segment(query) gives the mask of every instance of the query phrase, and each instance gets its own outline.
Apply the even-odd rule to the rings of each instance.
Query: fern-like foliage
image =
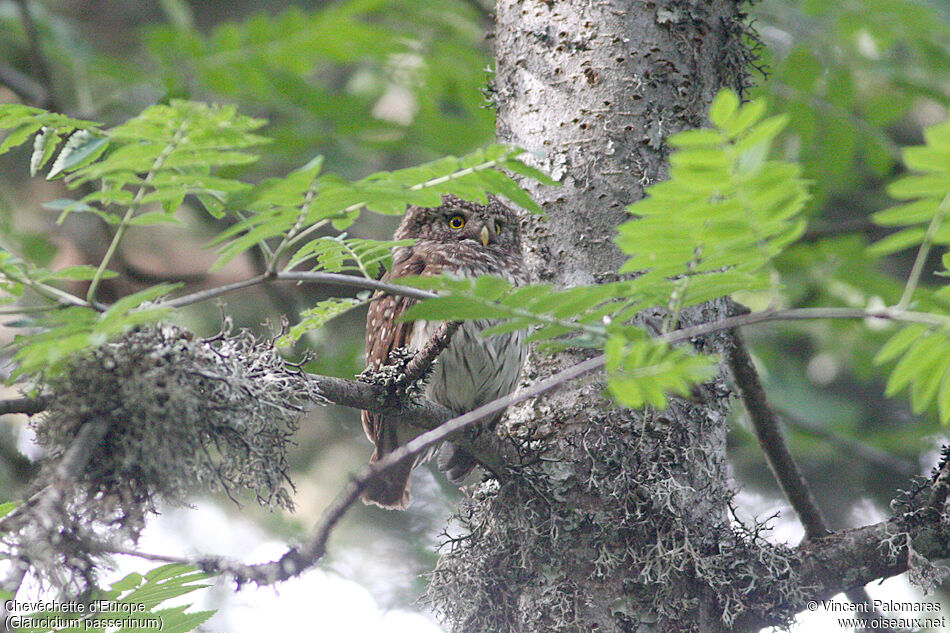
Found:
[[[910,274],[899,308],[909,307],[912,301],[930,312],[934,325],[913,324],[904,327],[892,336],[875,357],[876,365],[896,361],[887,382],[886,395],[893,396],[909,387],[911,405],[914,413],[921,413],[935,402],[942,423],[950,421],[950,317],[946,310],[950,302],[950,286],[935,290],[917,287],[930,246],[950,244],[950,224],[946,221],[950,206],[950,123],[944,122],[925,130],[926,145],[904,149],[903,159],[907,167],[915,173],[902,178],[888,186],[888,193],[902,203],[875,214],[872,219],[879,225],[899,228],[896,232],[875,243],[871,248],[872,254],[885,255],[910,248],[918,248],[917,261]],[[949,261],[944,255],[944,276]]]
[[[70,189],[81,189],[78,198],[56,200],[46,205],[61,212],[60,219],[77,212],[93,213],[115,227],[113,241],[97,267],[75,267],[55,272],[36,267],[10,253],[0,252],[0,283],[11,301],[23,296],[26,289],[44,301],[35,310],[46,314],[25,324],[39,329],[37,333],[17,338],[18,375],[56,371],[66,357],[137,325],[169,316],[169,308],[156,300],[173,289],[167,286],[154,287],[104,307],[95,296],[100,281],[115,275],[108,268],[127,230],[149,231],[149,225],[178,222],[186,195],[194,196],[214,218],[231,217],[232,225],[211,242],[220,249],[216,268],[249,250],[258,248],[270,272],[291,268],[335,272],[354,272],[373,279],[389,261],[391,248],[409,243],[348,237],[344,231],[364,209],[385,214],[401,214],[408,204],[439,205],[445,192],[485,202],[488,194],[501,194],[534,211],[541,210],[505,171],[551,181],[517,159],[520,150],[499,144],[461,157],[448,157],[416,167],[378,173],[354,182],[324,171],[320,156],[283,177],[270,178],[254,186],[220,171],[252,163],[257,157],[248,151],[268,141],[257,133],[264,121],[239,114],[235,108],[177,100],[165,105],[155,105],[123,124],[110,128],[20,105],[0,105],[0,130],[10,130],[0,147],[3,152],[34,139],[31,167],[34,174],[48,167],[47,178],[62,178]],[[288,335],[295,338],[364,301],[360,299],[331,299],[302,315],[302,320]],[[91,283],[84,299],[59,288],[61,280],[87,280]]]
[[[278,267],[281,254],[298,248],[324,226],[343,231],[353,223],[362,209],[384,214],[401,215],[407,205],[438,206],[444,193],[453,193],[463,198],[485,201],[487,193],[500,193],[535,211],[540,211],[536,204],[501,168],[550,182],[543,174],[516,159],[522,151],[503,145],[495,145],[460,158],[450,157],[412,168],[374,174],[355,182],[349,182],[334,174],[322,174],[322,160],[314,160],[285,178],[268,180],[242,195],[234,197],[230,206],[246,214],[244,219],[219,235],[212,244],[222,246],[216,267],[271,238],[282,237],[270,258],[272,267]],[[335,246],[327,243],[305,247],[304,257]],[[367,250],[370,243],[364,240],[358,248]],[[336,238],[337,245],[344,249],[344,242]],[[295,257],[290,261],[296,265],[301,260]]]
[[[305,264],[311,267],[331,272],[357,271],[366,278],[377,278],[383,270],[391,267],[392,248],[411,245],[415,240],[395,240],[391,241],[356,238],[348,238],[344,233],[339,235],[315,238],[307,243],[294,253],[287,264],[287,268],[297,268]]]
[[[876,224],[887,227],[896,227],[901,229],[872,245],[871,253],[878,255],[886,255],[910,248],[920,247],[926,239],[930,244],[950,245],[950,223],[944,222],[950,206],[950,122],[945,122],[928,128],[924,133],[926,145],[903,149],[903,160],[907,167],[915,173],[904,177],[890,184],[887,189],[890,196],[903,203],[876,213],[872,217]],[[931,235],[927,236],[928,228],[932,229]]]
[[[189,94],[199,98],[238,102],[243,110],[263,113],[274,121],[272,133],[277,150],[266,161],[287,157],[299,163],[315,150],[326,154],[334,171],[357,171],[389,148],[417,163],[442,155],[464,153],[491,141],[495,121],[480,92],[470,87],[485,83],[485,69],[490,63],[479,12],[468,3],[439,0],[340,0],[309,10],[293,7],[277,14],[258,12],[243,20],[223,22],[206,33],[189,22],[151,26],[146,34],[149,57],[146,77],[159,76],[164,89],[173,94]]]
[[[666,407],[668,394],[687,395],[692,385],[711,378],[715,374],[713,360],[710,356],[694,355],[681,348],[672,348],[665,343],[643,337],[638,332],[631,340],[621,336],[612,336],[607,343],[605,350],[607,371],[609,376],[608,390],[617,401],[626,406],[638,408],[649,405],[662,409]]]
[[[740,106],[736,94],[724,90],[715,99],[709,112],[714,128],[686,131],[672,136],[668,142],[678,149],[670,156],[670,180],[649,187],[647,196],[630,207],[631,213],[639,217],[620,226],[616,243],[631,257],[620,270],[640,273],[630,290],[643,306],[666,305],[672,326],[680,309],[739,291],[768,286],[768,263],[803,232],[805,223],[800,214],[808,198],[798,165],[767,159],[771,141],[782,131],[787,117],[779,116],[763,119],[767,104],[760,100]]]
[[[65,117],[22,105],[0,106],[0,129],[10,130],[0,149],[2,153],[35,137],[31,171],[35,174],[52,160],[47,179],[62,177],[72,190],[91,181],[97,185],[94,190],[75,200],[59,200],[49,206],[62,210],[61,220],[71,212],[93,212],[111,224],[128,226],[175,222],[174,216],[187,194],[194,194],[205,199],[220,199],[249,186],[237,180],[212,175],[213,169],[245,164],[257,158],[246,151],[266,140],[252,132],[265,124],[262,120],[240,115],[233,107],[215,106],[177,100],[168,105],[152,106],[133,119],[111,129],[103,129],[94,123]],[[139,213],[143,206],[158,203],[162,209]],[[209,212],[220,217],[217,206],[208,205]]]
[[[175,286],[170,284],[161,284],[122,298],[102,312],[83,306],[72,306],[50,311],[27,324],[35,331],[28,335],[17,335],[15,342],[17,350],[14,356],[17,366],[10,379],[32,374],[48,375],[58,372],[64,361],[72,355],[90,347],[96,347],[136,326],[156,322],[169,316],[171,312],[170,308],[156,304],[156,300],[172,291]]]
[[[292,327],[275,342],[280,347],[286,347],[291,345],[308,333],[323,327],[329,321],[357,307],[364,305],[369,302],[368,293],[362,293],[359,297],[354,298],[344,297],[332,297],[318,302],[315,306],[304,311],[300,315],[300,321]]]

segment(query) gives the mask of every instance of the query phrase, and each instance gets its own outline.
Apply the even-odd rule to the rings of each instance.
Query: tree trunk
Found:
[[[727,390],[720,378],[702,387],[692,401],[679,400],[666,412],[623,410],[604,399],[601,376],[565,385],[559,391],[511,411],[500,433],[545,447],[540,460],[522,468],[520,476],[482,485],[462,512],[461,523],[468,534],[440,559],[428,597],[453,630],[468,633],[591,631],[602,633],[655,630],[724,631],[742,611],[734,576],[724,572],[748,546],[731,530],[727,512],[731,494],[725,464]],[[599,1],[499,0],[497,8],[495,93],[500,139],[543,155],[539,165],[564,183],[561,188],[527,185],[549,216],[526,221],[526,254],[535,278],[564,287],[613,280],[624,256],[612,243],[616,225],[626,220],[625,207],[642,196],[645,186],[665,176],[665,136],[704,123],[711,98],[721,87],[743,88],[749,53],[741,41],[745,28],[735,0]],[[526,379],[533,382],[581,360],[582,353],[540,354],[526,367]],[[687,321],[723,317],[723,302],[686,316]],[[717,341],[697,341],[697,347],[716,350]]]

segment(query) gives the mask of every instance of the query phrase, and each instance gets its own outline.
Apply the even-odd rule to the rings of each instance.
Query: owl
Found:
[[[414,239],[413,245],[394,248],[392,269],[381,279],[392,282],[403,276],[449,274],[460,277],[487,275],[501,276],[516,285],[528,282],[522,255],[519,224],[513,211],[492,196],[484,205],[445,195],[440,206],[431,208],[412,206],[408,209],[394,235],[395,240]],[[425,397],[460,414],[513,392],[527,353],[523,331],[488,337],[481,337],[479,332],[492,326],[489,320],[464,321],[434,365],[425,389]],[[424,321],[404,322],[398,319],[414,300],[377,292],[369,306],[366,333],[367,367],[375,370],[386,364],[391,352],[399,347],[414,353],[423,348],[440,323]],[[424,431],[406,422],[363,410],[362,419],[365,432],[376,447],[370,461],[375,462]],[[403,509],[409,502],[409,476],[416,462],[409,460],[374,479],[364,494],[364,502],[390,509]],[[475,459],[469,454],[449,445],[443,445],[438,463],[452,481],[460,481],[475,467]],[[501,418],[500,414],[482,423],[491,426]]]

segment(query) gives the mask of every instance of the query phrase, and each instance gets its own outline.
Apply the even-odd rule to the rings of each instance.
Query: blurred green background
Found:
[[[251,181],[288,172],[321,154],[327,169],[350,179],[468,151],[494,141],[490,7],[477,0],[349,0],[333,2],[134,0],[53,0],[28,2],[33,24],[24,20],[23,1],[0,0],[0,102],[25,101],[81,117],[117,123],[154,103],[176,98],[233,103],[244,113],[269,119],[262,133],[274,140],[241,176]],[[764,0],[747,9],[758,36],[750,96],[768,96],[773,111],[790,114],[790,125],[777,150],[781,158],[800,161],[812,183],[809,231],[775,266],[773,290],[740,298],[752,307],[865,306],[876,297],[889,304],[898,299],[915,253],[903,252],[882,262],[867,255],[868,244],[886,235],[867,216],[890,205],[884,186],[901,174],[900,147],[922,143],[922,128],[944,119],[950,96],[950,8],[943,2],[920,0]],[[785,417],[790,444],[833,526],[845,528],[885,512],[896,491],[932,466],[946,434],[933,413],[912,415],[905,397],[884,398],[884,369],[872,367],[871,358],[891,332],[840,321],[757,326],[746,333],[773,404]],[[420,594],[458,491],[426,470],[414,480],[415,503],[403,514],[358,506],[335,535],[328,567],[366,586],[380,605],[407,606]],[[41,203],[64,196],[61,183],[28,178],[29,147],[0,158],[0,246],[54,267],[99,261],[109,241],[108,229],[96,217],[73,214],[60,226]],[[355,411],[331,408],[314,410],[303,427],[293,452],[298,512],[287,516],[221,503],[224,513],[251,515],[281,541],[301,536],[370,452]],[[261,262],[247,256],[212,274],[206,272],[214,253],[203,245],[223,226],[193,212],[181,228],[130,232],[117,261],[123,277],[102,287],[107,300],[164,279],[183,279],[195,290],[254,275]],[[263,330],[330,295],[312,287],[257,287],[224,298],[237,326]],[[292,352],[313,354],[310,371],[350,377],[362,369],[363,312],[333,321]],[[730,454],[747,516],[783,504],[741,412],[736,412]],[[31,467],[11,446],[23,435],[24,420],[10,415],[1,422],[8,447],[0,452],[0,497],[17,498]],[[201,335],[217,332],[221,311],[205,305],[187,313],[188,325]],[[395,219],[367,214],[348,233],[386,239]],[[923,281],[941,285],[929,266]],[[7,343],[13,332],[0,327],[0,341]]]

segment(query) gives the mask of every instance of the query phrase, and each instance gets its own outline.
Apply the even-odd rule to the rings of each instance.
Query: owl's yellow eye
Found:
[[[502,230],[503,226],[503,225],[500,221],[496,221],[495,224],[495,230],[496,234],[500,234]]]
[[[465,218],[461,214],[456,214],[451,217],[448,222],[449,226],[453,229],[457,230],[463,228],[466,222]]]

